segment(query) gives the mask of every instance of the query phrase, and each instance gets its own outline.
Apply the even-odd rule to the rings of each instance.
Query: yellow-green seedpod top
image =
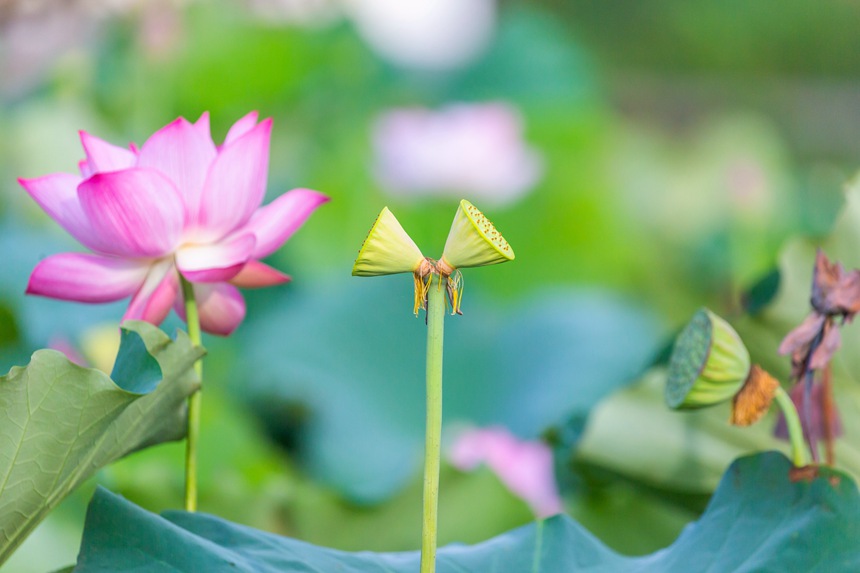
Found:
[[[419,267],[424,259],[423,255],[417,246],[388,208],[384,207],[373,224],[360,250],[352,270],[352,276],[377,276],[409,272],[415,272]]]
[[[441,260],[447,265],[456,269],[489,265],[509,261],[515,258],[513,250],[501,234],[482,212],[464,198],[460,203],[446,242]]]

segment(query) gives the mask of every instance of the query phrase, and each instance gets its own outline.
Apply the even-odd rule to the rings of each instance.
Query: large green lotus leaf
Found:
[[[125,324],[114,380],[100,371],[74,365],[62,354],[52,350],[40,350],[34,353],[28,366],[14,368],[0,379],[0,408],[5,414],[0,428],[0,562],[6,559],[28,534],[64,497],[101,467],[133,451],[152,444],[181,438],[184,434],[185,398],[199,387],[199,380],[190,368],[203,353],[203,349],[194,347],[184,333],[179,332],[175,341],[154,326],[141,322],[131,321]],[[153,385],[156,374],[162,381]]]
[[[235,372],[236,394],[253,403],[272,433],[296,444],[300,458],[315,476],[357,502],[375,502],[391,494],[420,470],[424,431],[424,376],[426,329],[423,319],[411,316],[412,284],[408,276],[373,279],[328,279],[309,291],[293,291],[288,298],[267,300],[264,312],[250,313],[253,329],[243,340],[247,362],[255,365],[254,370]],[[457,424],[504,425],[523,438],[537,438],[545,428],[574,413],[584,415],[601,399],[638,376],[652,358],[661,330],[652,315],[618,298],[588,291],[551,291],[507,311],[482,304],[482,290],[467,290],[465,316],[446,317],[444,410],[445,422],[452,430]]]
[[[822,470],[824,475],[810,482],[789,480],[790,462],[781,454],[770,452],[739,459],[728,470],[702,518],[684,530],[671,546],[644,557],[628,557],[613,553],[569,517],[561,516],[519,528],[474,546],[450,545],[438,551],[438,573],[551,573],[579,571],[597,573],[730,571],[735,572],[794,571],[838,573],[860,571],[860,498],[854,481],[838,472]],[[247,528],[207,515],[173,511],[156,516],[101,488],[91,502],[77,567],[79,573],[125,570],[235,572],[366,572],[411,573],[418,570],[419,553],[350,553],[329,549]]]

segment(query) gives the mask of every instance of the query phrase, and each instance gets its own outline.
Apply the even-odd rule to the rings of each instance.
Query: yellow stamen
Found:
[[[427,299],[430,282],[430,275],[436,271],[434,261],[428,257],[423,259],[413,274],[414,284],[414,302],[413,313],[417,316],[420,310],[427,308]]]
[[[462,315],[462,312],[460,308],[462,300],[464,287],[464,283],[461,272],[459,270],[455,270],[455,272],[445,278],[447,278],[446,284],[449,302],[451,306],[451,315],[458,314]]]

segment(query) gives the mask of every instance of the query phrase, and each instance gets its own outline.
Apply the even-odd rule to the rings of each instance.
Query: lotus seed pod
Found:
[[[665,396],[667,404],[674,409],[692,409],[710,406],[730,399],[741,389],[750,373],[750,361],[749,354],[739,336],[727,322],[707,309],[700,309],[677,338],[670,360]]]
[[[512,248],[483,213],[466,200],[462,200],[456,214],[446,242],[442,257],[441,262],[455,269],[489,265],[513,260],[515,256]]]
[[[424,257],[415,243],[409,236],[389,209],[385,206],[380,213],[370,230],[360,250],[352,270],[352,276],[377,276],[416,271],[424,260]]]

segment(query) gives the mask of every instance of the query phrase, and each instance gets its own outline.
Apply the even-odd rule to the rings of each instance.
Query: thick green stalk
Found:
[[[430,277],[427,313],[427,334],[426,392],[427,396],[424,488],[423,499],[423,519],[420,573],[435,573],[437,538],[437,517],[439,485],[442,414],[442,380],[445,298],[446,294],[439,275],[434,273]]]
[[[197,449],[199,433],[202,392],[198,390],[188,398],[187,427],[186,453],[185,464],[186,479],[185,484],[185,510],[191,512],[195,512],[197,508]],[[180,278],[186,314],[186,322],[190,341],[195,346],[201,346],[201,335],[199,314],[192,284],[180,274]],[[193,366],[202,384],[202,359],[198,359]]]
[[[785,419],[791,445],[793,462],[795,466],[802,467],[809,464],[802,426],[795,406],[789,395],[780,387],[778,387],[775,396],[775,400],[782,410]]]

